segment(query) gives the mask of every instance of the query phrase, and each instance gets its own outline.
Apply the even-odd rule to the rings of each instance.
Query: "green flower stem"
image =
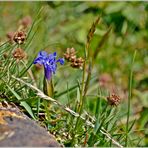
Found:
[[[44,75],[43,86],[43,90],[46,95],[50,97],[54,96],[53,95],[54,89],[52,79],[52,77],[49,82],[45,77]],[[43,100],[43,102],[46,114],[47,114],[47,119],[50,120],[49,106],[49,102],[47,100]]]
[[[75,139],[75,135],[78,129],[79,121],[80,121],[80,117],[82,113],[83,107],[83,105],[85,101],[85,97],[84,93],[85,83],[86,70],[86,66],[87,56],[88,51],[87,47],[88,47],[87,45],[84,51],[85,53],[85,58],[83,68],[82,83],[80,93],[80,102],[78,108],[78,112],[80,116],[78,117],[75,125],[74,131],[72,137],[72,146],[74,143]]]
[[[43,90],[46,95],[52,97],[53,95],[54,90],[52,78],[48,81],[45,77],[44,75],[43,86]]]

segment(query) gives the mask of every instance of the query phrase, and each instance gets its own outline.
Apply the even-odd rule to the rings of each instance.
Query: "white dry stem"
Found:
[[[13,78],[22,83],[26,85],[34,90],[38,91],[37,92],[37,95],[43,99],[50,101],[57,105],[72,115],[76,117],[80,117],[83,121],[84,120],[87,125],[93,128],[96,126],[91,122],[87,120],[82,116],[72,110],[68,107],[62,105],[61,103],[54,99],[44,94],[41,90],[34,86],[29,83],[26,82],[19,78],[17,78],[14,76],[12,76]],[[121,148],[123,148],[123,146],[117,142],[117,141],[113,139],[109,133],[103,128],[100,130],[101,133],[107,137],[107,138],[113,142],[113,144]]]

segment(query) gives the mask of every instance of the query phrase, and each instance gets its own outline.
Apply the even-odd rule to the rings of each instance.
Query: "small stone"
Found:
[[[60,147],[60,145],[51,134],[48,133],[44,128],[39,126],[36,122],[31,120],[26,116],[17,109],[19,108],[14,108],[8,109],[4,107],[0,107],[0,118],[2,119],[0,125],[0,146],[3,147]]]

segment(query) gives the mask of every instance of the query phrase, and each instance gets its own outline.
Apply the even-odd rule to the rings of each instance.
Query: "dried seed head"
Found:
[[[68,61],[74,61],[76,58],[76,52],[74,48],[67,48],[65,55],[64,53],[64,58]]]
[[[82,57],[80,57],[76,59],[76,61],[78,64],[80,69],[82,69],[83,68],[84,60]]]
[[[77,60],[77,63],[84,63],[84,59],[82,57],[78,57],[80,58],[77,58],[76,62]]]
[[[85,60],[81,57],[77,58],[76,56],[76,52],[74,48],[67,48],[65,55],[64,53],[64,57],[69,63],[70,61],[71,65],[70,63],[71,67],[75,68],[79,68],[82,69],[84,61]]]
[[[8,32],[6,35],[10,42],[13,43],[14,34],[16,33],[13,32]]]
[[[119,105],[119,104],[121,100],[121,98],[115,94],[111,94],[113,95],[107,97],[108,103],[111,105],[115,105],[115,106]]]
[[[83,67],[84,59],[81,57],[78,58],[74,60],[76,61],[71,62],[71,66],[74,68],[78,68],[82,69]]]
[[[104,73],[100,75],[99,78],[99,83],[100,87],[103,87],[105,89],[111,89],[112,88],[114,84],[113,85],[113,80],[110,74],[108,73]]]
[[[69,60],[71,62],[75,62],[76,60],[76,55],[74,55],[70,57]]]
[[[73,47],[71,48],[67,48],[67,51],[66,52],[71,55],[75,55],[76,53],[75,49]]]
[[[74,62],[72,64],[71,62],[71,67],[75,68],[79,68],[79,67],[78,63]]]
[[[65,53],[64,56],[65,59],[68,60],[69,60],[70,56],[69,55]]]
[[[30,24],[31,25],[32,22],[32,18],[30,16],[26,16],[20,20],[19,23],[19,24],[23,26],[23,28],[27,28]]]
[[[16,48],[13,52],[12,54],[15,59],[17,59],[17,61],[23,59],[25,59],[27,56],[23,49],[21,48]]]
[[[94,23],[92,25],[87,36],[87,42],[89,45],[94,35],[94,33],[96,29],[96,27],[100,20],[100,17],[98,17]]]
[[[23,44],[26,38],[26,33],[23,31],[19,31],[17,32],[16,32],[13,38],[14,41],[19,44]]]

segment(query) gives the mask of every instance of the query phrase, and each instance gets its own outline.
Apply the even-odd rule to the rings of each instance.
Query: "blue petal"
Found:
[[[43,65],[48,57],[48,56],[47,52],[43,51],[40,51],[38,54],[37,58],[35,59],[33,63],[35,64],[39,63],[37,64]]]
[[[56,58],[57,53],[55,52],[54,51],[53,56],[55,56]]]
[[[33,63],[35,64],[37,63],[41,65],[44,65],[44,70],[46,79],[49,80],[51,79],[53,73],[54,74],[55,74],[57,69],[57,62],[59,62],[62,66],[64,63],[64,59],[62,58],[58,58],[60,59],[56,60],[57,53],[55,52],[52,54],[46,54],[48,53],[44,51],[40,51],[38,54],[37,58],[35,59]]]
[[[62,66],[64,63],[64,58],[60,58],[55,62],[59,62]]]
[[[38,56],[42,56],[40,57],[46,58],[48,56],[47,52],[44,51],[40,51],[38,55]]]
[[[44,63],[42,58],[40,57],[38,58],[36,58],[33,63],[33,64],[37,64],[37,63],[41,65]]]
[[[55,74],[57,68],[57,64],[55,62],[51,67],[52,72]]]
[[[47,80],[50,80],[52,76],[52,72],[51,68],[47,65],[45,67],[44,65],[45,76]]]

